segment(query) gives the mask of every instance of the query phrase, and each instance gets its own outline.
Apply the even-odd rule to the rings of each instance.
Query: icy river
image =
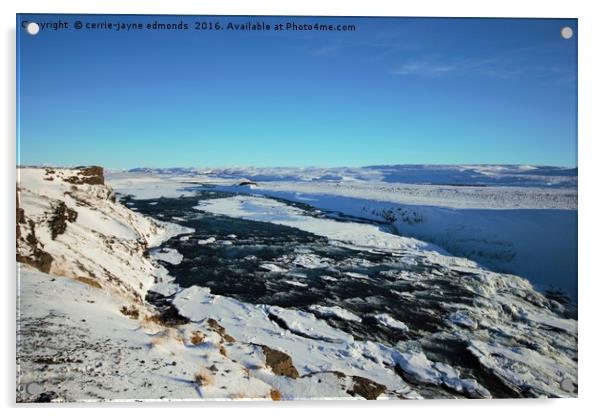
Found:
[[[576,322],[562,303],[533,291],[524,279],[490,272],[468,260],[454,257],[433,245],[392,234],[386,224],[374,223],[318,210],[306,205],[269,198],[222,192],[200,187],[195,195],[176,198],[137,199],[125,196],[120,199],[128,207],[158,220],[176,222],[195,231],[172,238],[152,253],[164,266],[180,288],[208,288],[210,293],[252,305],[267,305],[268,318],[282,329],[311,342],[334,343],[354,341],[369,342],[388,348],[420,352],[420,357],[445,366],[426,374],[404,371],[403,359],[397,362],[394,371],[424,396],[513,397],[547,395],[571,395],[576,381]],[[290,311],[314,319],[329,330],[290,317]],[[482,389],[451,381],[455,377],[474,379]],[[458,374],[447,374],[445,369],[453,367]]]

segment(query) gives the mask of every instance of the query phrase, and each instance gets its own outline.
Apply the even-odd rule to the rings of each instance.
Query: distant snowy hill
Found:
[[[577,187],[577,168],[571,168],[547,166],[513,165],[375,165],[363,167],[344,167],[322,168],[317,167],[295,168],[282,167],[268,168],[243,167],[221,168],[135,168],[128,171],[134,173],[191,176],[205,175],[210,177],[231,178],[245,177],[250,180],[267,182],[272,181],[377,181],[391,183],[448,185],[463,186],[512,186],[535,187]]]
[[[512,186],[574,187],[577,181],[577,168],[569,168],[546,166],[514,165],[398,165],[391,166],[384,165],[380,166],[372,166],[365,168],[381,172],[383,182],[426,184],[451,185]]]

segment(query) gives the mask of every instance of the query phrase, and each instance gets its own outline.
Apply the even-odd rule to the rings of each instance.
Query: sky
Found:
[[[525,164],[576,167],[577,161],[577,21],[573,19],[494,19],[259,17],[52,15],[17,15],[17,160],[18,164],[67,166],[95,164],[110,168],[154,167],[295,166],[362,166],[380,164]],[[355,25],[354,31],[273,30],[276,24],[306,24]],[[143,23],[144,30],[74,29],[75,23]],[[22,21],[43,23],[67,22],[68,28],[55,30],[47,25],[34,37],[22,29]],[[263,22],[272,26],[270,31],[227,30],[227,23]],[[188,30],[147,30],[146,25],[187,23]],[[195,30],[196,22],[219,22],[223,30]],[[560,33],[563,26],[572,27],[575,36],[566,40]]]

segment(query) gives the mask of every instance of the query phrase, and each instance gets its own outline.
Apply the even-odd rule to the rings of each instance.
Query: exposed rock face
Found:
[[[132,306],[127,307],[129,306],[124,305],[120,310],[120,312],[124,315],[136,320],[137,319],[139,318],[139,311],[136,307]]]
[[[322,372],[314,372],[306,374],[301,377],[303,379],[310,379],[318,383],[322,383],[324,379],[330,376],[334,376],[339,381],[339,385],[349,396],[360,396],[367,400],[376,400],[379,396],[388,391],[386,386],[364,377],[352,375],[349,375],[339,371],[324,371]],[[392,393],[401,398],[403,398],[403,396]]]
[[[18,240],[21,236],[21,230],[19,224],[24,224],[25,222],[25,214],[23,209],[19,207],[19,196],[18,187],[16,190],[16,239]]]
[[[358,376],[351,376],[354,383],[351,389],[348,390],[348,393],[354,396],[358,395],[368,400],[376,400],[380,395],[386,391],[386,386],[383,385],[366,378]]]
[[[33,220],[25,221],[25,218],[23,217],[24,228],[28,231],[25,238],[21,238],[21,227],[19,221],[17,224],[17,251],[16,258],[18,262],[27,264],[45,273],[49,272],[53,262],[53,258],[50,254],[43,250],[43,244],[38,241],[35,230],[35,223]]]
[[[207,323],[212,330],[218,333],[225,342],[235,342],[235,340],[233,337],[226,333],[225,329],[220,325],[219,325],[217,321],[212,318],[207,319]]]
[[[67,207],[63,201],[59,201],[55,208],[52,216],[49,223],[51,231],[51,236],[53,240],[59,235],[64,233],[67,226],[67,221],[72,223],[76,221],[78,215],[76,211],[72,209]]]
[[[74,184],[104,185],[104,171],[102,167],[98,166],[92,166],[88,167],[80,167],[76,168],[77,174],[72,176],[67,177],[63,179],[66,183],[67,182]]]
[[[44,392],[39,395],[34,402],[39,403],[49,403],[57,401],[60,399],[57,393],[53,391],[47,391],[49,392]]]
[[[286,376],[295,379],[299,377],[298,371],[293,364],[291,357],[285,353],[268,347],[264,345],[260,345],[265,356],[266,362],[266,366],[270,368],[274,374],[282,376]]]
[[[17,253],[16,261],[27,264],[45,273],[49,273],[53,261],[53,257],[48,253],[40,249],[35,249],[31,256],[24,256]]]

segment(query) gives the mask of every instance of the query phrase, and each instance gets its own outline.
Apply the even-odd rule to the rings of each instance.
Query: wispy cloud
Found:
[[[339,40],[319,45],[308,50],[311,54],[316,56],[350,52],[351,51],[358,51],[364,56],[376,59],[381,58],[398,53],[414,52],[419,50],[419,46],[411,44],[390,41],[392,42],[367,39],[361,40],[339,39]]]
[[[397,75],[425,75],[436,76],[451,72],[457,71],[458,69],[457,65],[453,64],[434,63],[421,61],[415,61],[406,63],[391,71],[392,74]]]
[[[336,52],[342,49],[345,46],[340,42],[336,42],[338,43],[333,43],[322,45],[316,48],[311,50],[310,53],[317,56],[328,55]]]
[[[357,52],[365,58],[376,60],[401,53],[414,52],[423,49],[422,42],[414,35],[413,24],[407,22],[402,25],[392,22],[385,22],[378,20],[371,22],[365,22],[360,20],[358,26],[361,30],[361,37],[358,32],[352,33],[333,33],[327,37],[331,39],[325,43],[319,43],[308,51],[313,55],[331,55],[342,53]],[[320,42],[324,42],[325,38],[319,36]],[[309,37],[305,39],[315,39]],[[412,42],[407,41],[412,38]]]
[[[499,79],[514,79],[527,76],[539,78],[544,82],[554,83],[574,79],[574,71],[569,67],[534,65],[528,50],[514,50],[493,56],[456,58],[446,58],[441,56],[417,57],[407,60],[390,70],[391,75],[402,76],[441,77],[446,76],[475,76]]]
[[[510,78],[519,74],[523,69],[516,67],[509,67],[503,63],[500,59],[492,58],[473,58],[455,59],[432,58],[428,59],[416,59],[407,61],[390,71],[394,75],[440,76],[444,75],[463,74],[476,74],[499,78]]]
[[[500,80],[509,80],[527,78],[539,83],[553,85],[569,84],[575,81],[576,69],[570,62],[563,62],[556,42],[526,43],[522,44],[497,42],[488,38],[477,40],[463,47],[444,37],[431,38],[421,23],[409,22],[402,25],[397,24],[385,27],[363,27],[362,36],[352,35],[348,33],[334,33],[328,38],[305,37],[303,48],[305,52],[319,59],[353,59],[359,62],[368,62],[394,76],[405,77],[447,78],[457,77],[484,78]]]

